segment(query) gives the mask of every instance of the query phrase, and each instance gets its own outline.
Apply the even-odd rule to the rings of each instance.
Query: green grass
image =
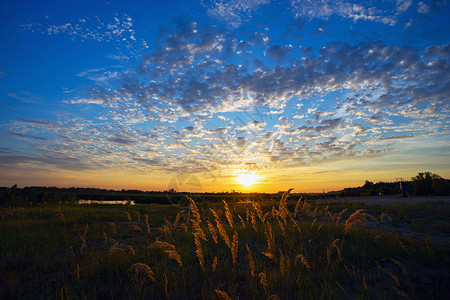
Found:
[[[195,206],[151,205],[119,206],[109,205],[61,205],[60,210],[64,218],[58,217],[56,207],[24,208],[20,209],[0,208],[0,299],[78,298],[195,299],[220,298],[216,290],[224,291],[233,299],[265,299],[274,294],[283,299],[387,299],[407,297],[421,299],[442,299],[446,297],[449,284],[448,271],[450,264],[448,245],[436,244],[432,241],[401,236],[393,226],[427,226],[446,233],[448,229],[449,209],[446,203],[407,205],[376,205],[309,202],[299,209],[297,216],[292,218],[297,199],[289,199],[286,206],[280,205],[279,199],[260,202],[263,214],[270,212],[263,223],[250,203],[228,203],[234,223],[233,227],[228,224],[223,203],[196,203],[201,219],[200,228],[205,232],[206,240],[200,240],[204,263],[202,268],[198,255],[193,232]],[[375,225],[358,224],[346,231],[344,222],[359,208],[379,219],[382,212],[392,217],[391,229],[384,229]],[[232,251],[219,235],[216,221],[210,209],[216,211],[231,242],[236,231],[238,237],[237,260],[233,262]],[[162,249],[150,246],[158,240],[174,245],[181,258],[182,267]],[[136,263],[144,263],[154,272],[154,281],[142,273],[134,273],[130,267]],[[211,221],[218,236],[218,244],[214,241],[205,221]],[[255,277],[251,272],[249,256],[246,245],[251,251],[255,266]],[[273,235],[273,252],[270,251],[268,241],[269,227]],[[336,222],[334,217],[346,207],[342,222]],[[173,225],[175,217],[180,210],[185,212],[176,226]],[[260,273],[266,274],[267,286],[261,284]],[[283,206],[288,209],[286,221],[283,220]],[[150,233],[148,233],[144,215],[148,215]],[[251,213],[256,221],[253,227]],[[217,256],[217,266],[212,266]],[[240,223],[239,214],[245,222]],[[266,253],[273,253],[271,259]]]

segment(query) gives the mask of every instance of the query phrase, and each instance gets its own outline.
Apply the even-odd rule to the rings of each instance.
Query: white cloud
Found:
[[[429,6],[427,5],[423,2],[419,2],[418,14],[419,13],[427,13],[429,10]]]
[[[361,20],[368,21],[379,22],[390,25],[394,25],[396,22],[394,14],[390,14],[389,10],[385,10],[372,6],[365,6],[362,4],[357,4],[341,0],[336,1],[326,0],[291,0],[292,10],[296,17],[301,18],[306,18],[310,19],[317,18],[326,20],[333,15],[336,15],[345,18],[351,19],[356,22]],[[400,7],[402,8],[406,7],[406,3]]]
[[[242,23],[250,19],[251,19],[253,12],[258,9],[259,6],[266,4],[270,2],[270,0],[202,0],[201,2],[207,9],[210,16],[220,19],[227,23],[233,27],[237,27]]]

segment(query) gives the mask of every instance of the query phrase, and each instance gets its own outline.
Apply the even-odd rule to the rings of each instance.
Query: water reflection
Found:
[[[109,205],[113,204],[128,205],[135,205],[135,202],[132,200],[110,200],[106,201],[98,200],[78,200],[78,204],[104,204]]]

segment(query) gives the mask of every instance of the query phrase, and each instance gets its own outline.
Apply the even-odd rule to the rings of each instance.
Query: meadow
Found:
[[[450,205],[445,201],[396,205],[369,205],[362,202],[323,201],[294,197],[287,192],[272,199],[253,198],[212,202],[188,198],[176,205],[147,204],[127,205],[83,205],[69,204],[16,208],[0,207],[0,299],[175,299],[434,299],[444,299],[448,296],[450,260],[448,238],[450,234]]]

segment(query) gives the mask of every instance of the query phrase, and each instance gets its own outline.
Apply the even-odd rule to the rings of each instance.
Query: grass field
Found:
[[[0,299],[68,299],[77,298],[100,299],[148,298],[189,299],[389,299],[395,298],[428,299],[444,299],[448,296],[450,260],[447,238],[450,233],[450,205],[446,202],[437,202],[393,205],[313,201],[291,197],[286,192],[276,200],[214,203],[198,202],[189,199],[178,205],[68,205],[21,208],[0,208]],[[421,236],[407,232],[421,232]],[[435,236],[444,236],[440,241]]]

